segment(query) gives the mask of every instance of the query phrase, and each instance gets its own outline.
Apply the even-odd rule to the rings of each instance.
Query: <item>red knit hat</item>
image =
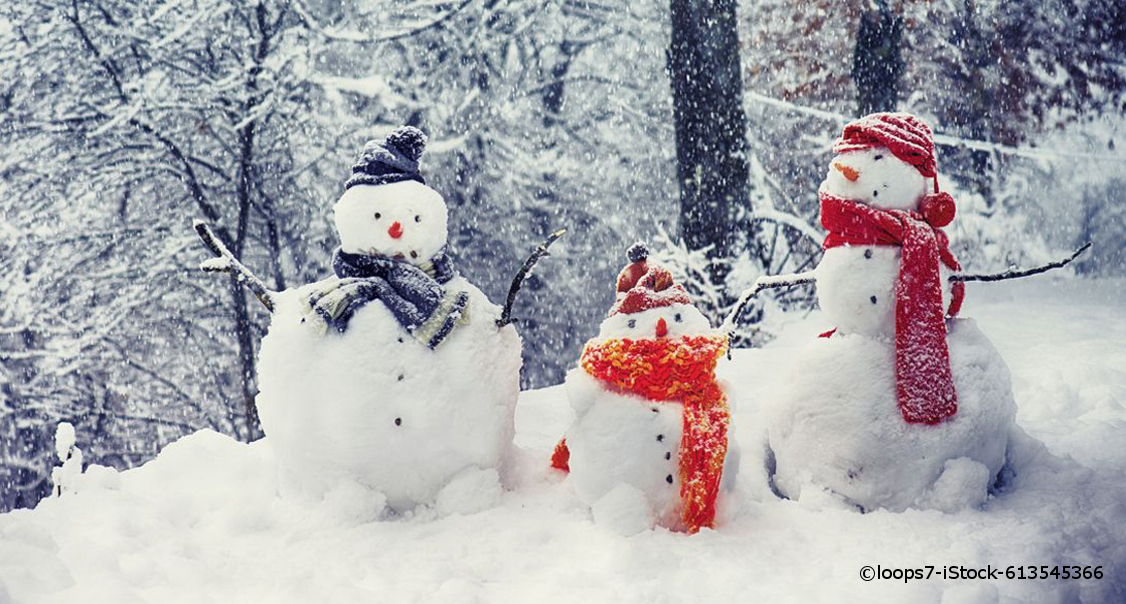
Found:
[[[619,274],[617,281],[617,300],[608,315],[638,313],[654,308],[671,306],[677,304],[691,304],[691,300],[682,286],[674,283],[672,275],[667,269],[658,265],[650,265],[647,260],[649,251],[643,243],[636,243],[626,251],[630,262]]]
[[[878,147],[885,147],[898,159],[915,167],[922,176],[934,179],[934,193],[923,198],[920,203],[920,212],[930,225],[940,228],[952,222],[956,212],[955,202],[948,193],[940,192],[937,177],[937,164],[932,130],[922,119],[907,113],[874,113],[845,125],[840,139],[833,145],[833,151],[838,154]]]

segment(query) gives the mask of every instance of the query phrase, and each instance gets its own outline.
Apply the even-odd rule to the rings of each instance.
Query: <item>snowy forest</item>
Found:
[[[423,171],[449,206],[449,249],[460,271],[496,302],[532,249],[558,228],[569,230],[527,280],[514,312],[523,342],[523,388],[559,384],[614,299],[612,284],[631,243],[645,240],[710,319],[721,320],[758,276],[812,269],[821,254],[817,190],[842,124],[872,111],[910,111],[934,125],[942,187],[958,200],[958,219],[948,230],[961,263],[981,271],[1043,263],[1090,240],[1096,244],[1073,268],[1083,278],[1126,277],[1126,151],[1126,2],[1119,0],[752,1],[648,0],[19,0],[0,7],[0,511],[32,506],[50,492],[56,423],[72,422],[87,461],[123,469],[149,461],[167,443],[205,427],[247,442],[258,438],[255,358],[270,317],[237,282],[198,270],[208,256],[191,225],[205,219],[236,256],[276,291],[316,281],[329,274],[336,237],[330,212],[364,143],[402,125],[416,126],[430,136]],[[807,314],[817,302],[810,287],[798,287],[763,296],[740,316],[739,346],[765,345],[787,316]]]

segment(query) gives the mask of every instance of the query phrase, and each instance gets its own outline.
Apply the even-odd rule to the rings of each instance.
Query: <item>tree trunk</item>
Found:
[[[990,71],[995,69],[995,57],[991,47],[990,34],[984,27],[973,0],[966,0],[955,22],[950,42],[961,50],[965,64],[965,80],[961,87],[965,96],[962,103],[965,108],[960,114],[956,124],[964,135],[977,140],[992,140],[988,123],[994,107],[993,87],[989,82]],[[986,215],[990,215],[996,210],[992,176],[994,167],[991,154],[988,150],[974,149],[961,152],[968,154],[969,169],[963,171],[972,190],[981,195],[987,205]]]
[[[899,92],[899,80],[905,67],[901,51],[904,24],[903,17],[890,7],[886,0],[877,0],[870,9],[862,14],[857,34],[852,71],[852,76],[857,89],[858,112],[861,116],[877,112],[895,111],[898,102]]]
[[[724,308],[734,301],[723,284],[730,267],[727,262],[733,255],[730,245],[739,207],[750,202],[748,151],[737,32],[735,0],[670,0],[671,18],[671,41],[668,53],[668,70],[671,81],[680,192],[680,235],[688,250],[708,249],[709,258],[720,261],[711,263],[710,285],[720,296]],[[725,308],[701,309],[714,318],[721,318]]]

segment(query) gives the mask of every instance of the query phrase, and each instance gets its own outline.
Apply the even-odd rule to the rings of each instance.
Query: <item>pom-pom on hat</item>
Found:
[[[345,189],[358,185],[379,185],[411,180],[426,184],[420,172],[419,160],[425,148],[427,137],[420,129],[410,126],[403,126],[393,131],[382,140],[372,140],[367,142],[359,159],[352,169],[352,174],[345,184]]]
[[[608,315],[633,314],[660,307],[665,307],[680,304],[691,304],[691,300],[682,286],[674,283],[672,275],[667,269],[658,265],[651,265],[648,261],[649,251],[643,243],[636,243],[627,250],[627,256],[630,262],[619,274],[617,281],[617,300]]]
[[[838,154],[878,147],[884,147],[900,160],[915,167],[922,176],[934,179],[934,193],[923,198],[920,203],[920,212],[930,225],[939,228],[946,226],[953,220],[957,209],[954,200],[948,193],[940,192],[937,177],[937,163],[932,129],[921,119],[908,113],[874,113],[854,121],[845,126],[840,139],[834,143],[833,152]]]

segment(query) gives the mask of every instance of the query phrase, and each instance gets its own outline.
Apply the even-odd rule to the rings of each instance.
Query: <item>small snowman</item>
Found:
[[[440,193],[427,186],[418,166],[426,140],[422,131],[404,126],[381,140],[368,142],[333,211],[341,245],[332,258],[333,277],[283,292],[269,292],[197,224],[197,230],[218,256],[204,264],[206,270],[235,270],[273,312],[269,331],[262,341],[258,364],[260,392],[257,401],[262,426],[276,453],[282,494],[321,498],[339,489],[354,493],[358,484],[396,513],[429,503],[460,512],[488,506],[500,495],[500,479],[513,437],[521,358],[521,339],[484,294],[457,273],[447,253],[447,208]]]
[[[865,511],[881,507],[895,511],[916,507],[950,510],[982,504],[1003,465],[1016,410],[1006,363],[972,320],[954,318],[962,304],[964,283],[947,277],[960,270],[942,230],[955,216],[954,200],[938,188],[932,131],[922,120],[902,112],[869,115],[846,126],[820,192],[821,220],[828,233],[821,262],[813,272],[821,311],[836,327],[799,354],[781,398],[767,407],[769,444],[775,459],[774,485],[783,495],[797,500],[810,491],[831,493]]]
[[[578,366],[566,377],[565,388],[576,417],[551,459],[554,467],[567,471],[580,499],[592,507],[596,521],[624,533],[635,533],[657,524],[691,533],[714,524],[722,477],[733,476],[735,455],[729,454],[728,429],[730,418],[726,394],[714,375],[717,361],[727,349],[726,337],[713,330],[706,317],[693,306],[687,294],[666,269],[648,262],[648,250],[640,243],[628,249],[629,263],[617,279],[617,298],[597,336],[586,343]]]

